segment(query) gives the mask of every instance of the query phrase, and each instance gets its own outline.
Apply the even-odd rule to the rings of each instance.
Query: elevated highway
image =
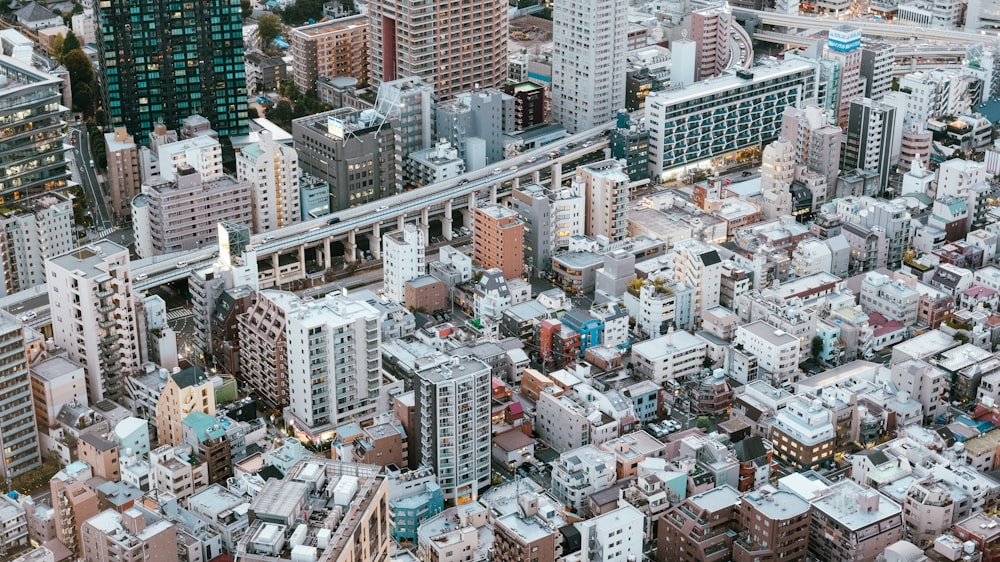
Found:
[[[542,171],[548,169],[554,184],[561,181],[562,165],[608,147],[608,141],[603,135],[615,126],[615,122],[609,122],[498,163],[498,167],[479,170],[467,174],[281,229],[251,237],[251,246],[255,252],[261,273],[262,288],[306,278],[305,249],[315,252],[318,267],[325,269],[333,264],[332,247],[339,243],[343,245],[346,262],[358,261],[358,236],[368,236],[373,256],[378,257],[379,240],[382,232],[402,228],[403,222],[415,220],[426,236],[432,219],[441,221],[443,237],[451,239],[453,215],[456,211],[463,211],[466,217],[477,200],[487,199],[495,201],[523,179],[538,183]],[[162,255],[132,262],[133,289],[141,291],[186,278],[194,271],[211,265],[217,252],[213,248]],[[551,153],[565,152],[550,159]]]
[[[828,30],[836,26],[847,24],[860,28],[865,36],[908,39],[914,38],[918,40],[967,43],[990,43],[1000,40],[996,35],[935,28],[918,28],[908,25],[862,20],[841,20],[836,18],[782,14],[745,8],[733,7],[732,11],[734,15],[752,17],[764,24],[786,27],[791,29],[812,30],[821,29]]]

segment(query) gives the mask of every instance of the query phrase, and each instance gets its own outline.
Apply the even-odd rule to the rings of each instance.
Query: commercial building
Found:
[[[516,212],[496,204],[482,207],[478,207],[473,210],[473,260],[485,269],[500,268],[505,279],[520,278],[524,270],[524,236],[525,226]]]
[[[120,220],[129,218],[131,214],[131,200],[141,192],[142,177],[140,171],[140,164],[138,147],[133,138],[124,127],[117,127],[113,132],[104,134],[106,149],[109,202],[109,211]]]
[[[628,19],[620,16],[627,12],[627,3],[623,0],[604,2],[596,0],[574,0],[554,5],[552,15],[552,104],[554,116],[571,134],[585,131],[613,119],[616,112],[625,106],[625,84]]]
[[[439,99],[445,100],[459,93],[481,88],[498,87],[505,83],[508,73],[508,4],[498,0],[490,0],[469,5],[464,11],[448,10],[443,2],[432,2],[417,4],[393,0],[372,5],[369,9],[371,82],[376,85],[406,77],[416,76],[433,85]]]
[[[734,72],[730,71],[716,78],[679,89],[651,94],[646,101],[647,126],[650,132],[649,147],[651,169],[655,176],[666,179],[675,169],[716,158],[736,159],[743,150],[757,150],[780,135],[782,115],[786,107],[795,107],[815,99],[818,73],[815,65],[799,60],[788,61]]]
[[[295,119],[292,126],[301,171],[326,181],[330,187],[330,211],[335,212],[382,198],[397,193],[395,132],[390,123],[384,123],[385,117],[373,110],[360,111],[347,107],[327,112]]]
[[[44,260],[69,252],[76,245],[73,233],[74,221],[72,200],[60,193],[54,192],[5,203],[0,210],[0,279],[4,294],[13,294],[46,283]]]
[[[402,230],[394,231],[383,236],[382,241],[382,251],[385,297],[397,303],[405,303],[406,283],[421,276],[426,273],[425,254],[425,243],[423,231],[411,223],[406,223]]]
[[[122,397],[124,378],[138,370],[140,362],[139,342],[128,250],[109,241],[103,241],[98,245],[86,246],[46,261],[46,270],[52,321],[52,337],[56,344],[66,350],[69,359],[82,365],[86,372],[89,402],[94,403],[106,398],[116,401]]]
[[[218,223],[227,222],[248,226],[253,222],[254,190],[250,183],[225,175],[209,180],[190,167],[180,167],[172,180],[160,175],[143,186],[143,192],[132,200],[132,213],[137,255],[146,258],[162,254],[199,249],[216,245],[218,241]]]
[[[270,131],[263,130],[258,133],[260,140],[256,143],[244,147],[237,156],[237,176],[240,182],[248,183],[251,187],[252,217],[253,233],[264,233],[301,222],[298,154],[294,148],[274,142]]]
[[[368,27],[368,19],[364,14],[350,17],[332,19],[305,26],[291,28],[286,36],[291,48],[291,54],[295,62],[293,66],[293,78],[295,86],[302,92],[315,89],[317,78],[351,77],[363,84],[368,83],[368,50],[369,46]]]
[[[416,447],[418,464],[431,467],[438,476],[438,483],[446,502],[453,505],[477,500],[480,491],[491,483],[491,369],[485,362],[472,357],[448,357],[442,356],[414,374],[414,394],[416,429],[411,440],[412,447]]]
[[[4,108],[2,113],[4,125],[9,131],[0,142],[0,197],[4,203],[54,190],[60,190],[68,185],[70,174],[64,154],[65,123],[63,119],[62,92],[64,80],[36,69],[23,62],[0,55],[0,75],[4,80],[4,86],[0,93],[0,101]],[[25,146],[25,140],[29,135],[32,141]]]
[[[554,255],[569,248],[570,239],[574,236],[583,235],[586,215],[585,200],[575,187],[565,187],[554,192],[536,184],[526,184],[513,190],[510,205],[518,214],[525,225],[524,240],[524,260],[530,272],[542,272],[550,269]]]
[[[110,0],[94,6],[102,27],[97,41],[103,79],[100,83],[104,106],[113,127],[123,126],[131,134],[145,141],[158,122],[170,129],[179,129],[182,119],[197,114],[206,117],[220,136],[227,138],[248,133],[247,98],[241,6],[239,0],[218,0],[202,3],[182,3],[169,10],[154,2],[133,5],[126,0]]]
[[[837,123],[842,127],[847,126],[850,106],[856,98],[862,95],[865,90],[865,84],[861,74],[862,60],[861,39],[862,35],[860,27],[845,24],[834,27],[830,30],[824,58],[837,62],[839,67],[839,81],[837,85],[836,98],[838,102],[836,116]]]

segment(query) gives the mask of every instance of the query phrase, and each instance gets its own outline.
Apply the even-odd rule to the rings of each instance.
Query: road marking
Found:
[[[193,316],[193,312],[191,310],[184,308],[181,308],[169,311],[168,310],[167,317],[168,320],[173,320],[185,318]]]

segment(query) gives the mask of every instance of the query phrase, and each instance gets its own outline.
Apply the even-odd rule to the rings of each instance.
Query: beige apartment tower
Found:
[[[349,17],[332,20],[290,29],[288,35],[292,55],[295,61],[293,69],[293,79],[297,88],[303,92],[316,88],[318,78],[349,77],[356,78],[360,84],[368,83],[368,34],[369,26],[367,17],[363,15]]]
[[[501,269],[505,279],[519,278],[522,274],[524,267],[523,249],[524,245],[524,224],[517,213],[498,204],[474,208],[473,259],[485,269]]]
[[[482,88],[499,87],[505,83],[508,75],[508,2],[500,0],[487,0],[479,2],[465,2],[446,0],[407,2],[399,0],[369,3],[368,15],[370,31],[371,82],[376,86],[384,82],[417,75],[433,85],[440,100],[451,98],[459,93]]]

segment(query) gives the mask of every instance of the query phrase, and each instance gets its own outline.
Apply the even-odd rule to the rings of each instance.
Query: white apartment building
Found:
[[[637,374],[658,384],[662,384],[666,381],[697,374],[702,367],[708,345],[705,341],[686,331],[675,331],[659,337],[635,344],[632,349],[633,363]]]
[[[589,515],[589,495],[607,489],[614,485],[617,479],[616,470],[616,457],[614,453],[603,451],[591,444],[562,453],[552,464],[551,479],[551,491],[553,496],[576,515],[585,518]]]
[[[331,439],[335,428],[349,421],[361,422],[372,419],[377,412],[381,394],[380,313],[367,302],[352,300],[342,295],[329,295],[321,300],[292,302],[286,310],[286,321],[289,404],[284,410],[285,421],[295,428],[295,433],[313,439]]]
[[[646,516],[631,504],[625,503],[622,507],[587,520],[575,524],[580,534],[582,559],[594,562],[622,562],[630,560],[641,560],[643,556],[643,542]]]
[[[811,238],[800,241],[792,251],[791,266],[793,272],[796,277],[805,277],[824,272],[829,273],[831,269],[833,258],[830,248],[825,242],[818,239]]]
[[[209,136],[200,136],[193,138],[167,143],[159,146],[157,152],[159,175],[165,180],[174,180],[178,170],[182,168],[191,168],[200,174],[204,181],[213,181],[223,175],[222,150],[218,140]],[[144,176],[145,182],[149,179]]]
[[[12,294],[46,282],[44,263],[47,259],[70,251],[74,246],[73,230],[74,220],[71,200],[62,194],[53,191],[28,199],[6,202],[0,213],[0,287],[7,294]]]
[[[405,171],[409,184],[417,188],[460,176],[466,171],[465,161],[460,157],[458,149],[445,139],[439,139],[438,143],[430,148],[410,153],[406,159]]]
[[[434,363],[416,373],[413,386],[416,424],[410,446],[418,448],[417,458],[420,465],[432,467],[446,502],[460,504],[477,500],[480,491],[491,484],[491,445],[492,441],[491,420],[491,369],[485,362],[473,357],[452,357],[440,356]]]
[[[83,365],[86,373],[90,404],[104,399],[119,400],[122,396],[124,378],[138,370],[140,363],[139,343],[128,249],[108,241],[103,241],[98,245],[82,247],[47,261],[46,266],[53,338],[56,345],[66,349],[69,359]]]
[[[237,176],[240,182],[248,182],[252,187],[251,193],[252,207],[252,225],[254,233],[267,232],[297,223],[301,221],[298,154],[294,148],[274,142],[270,131],[262,130],[259,134],[260,141],[243,148],[237,155]]]
[[[868,272],[861,283],[860,301],[862,308],[867,312],[877,312],[889,319],[902,322],[907,325],[915,323],[917,319],[920,297],[919,292],[908,286],[901,280],[892,280],[888,276],[875,272]]]
[[[969,188],[988,181],[987,168],[983,163],[957,158],[942,162],[939,166],[937,176],[937,186],[935,195],[938,199],[947,196],[954,196],[964,199],[968,197]]]
[[[719,305],[723,267],[722,261],[717,251],[706,244],[696,239],[689,239],[678,242],[674,247],[675,257],[673,270],[674,279],[695,289],[695,299],[692,311],[696,318],[703,311]]]
[[[382,251],[384,282],[384,294],[390,300],[397,303],[403,303],[405,296],[405,283],[425,274],[426,270],[425,255],[426,241],[422,230],[417,228],[415,224],[407,223],[401,229],[382,236]]]
[[[942,397],[950,379],[943,370],[923,361],[910,359],[892,365],[890,379],[899,391],[908,392],[910,396],[921,404],[924,424],[931,424],[947,412],[947,403]]]
[[[797,371],[800,353],[800,339],[793,336],[763,321],[757,321],[737,328],[735,342],[742,350],[751,354],[757,358],[758,369],[767,373],[772,384],[779,385],[794,378],[794,373]]]
[[[623,241],[627,235],[627,207],[629,203],[629,177],[623,170],[621,163],[616,160],[607,160],[577,168],[577,174],[581,187],[580,191],[586,200],[585,223],[585,234],[594,238],[602,236],[613,242]]]
[[[629,10],[626,0],[601,1],[597,0],[569,0],[555,4],[552,14],[553,27],[552,72],[552,103],[554,116],[571,134],[585,131],[595,126],[613,120],[616,111],[625,106],[625,85],[628,18],[622,16]]]
[[[580,384],[567,393],[557,395],[552,392],[541,392],[536,405],[536,423],[538,435],[556,451],[564,452],[586,445],[599,445],[619,436],[619,421],[600,408],[610,411],[607,397],[601,395],[588,385]]]

